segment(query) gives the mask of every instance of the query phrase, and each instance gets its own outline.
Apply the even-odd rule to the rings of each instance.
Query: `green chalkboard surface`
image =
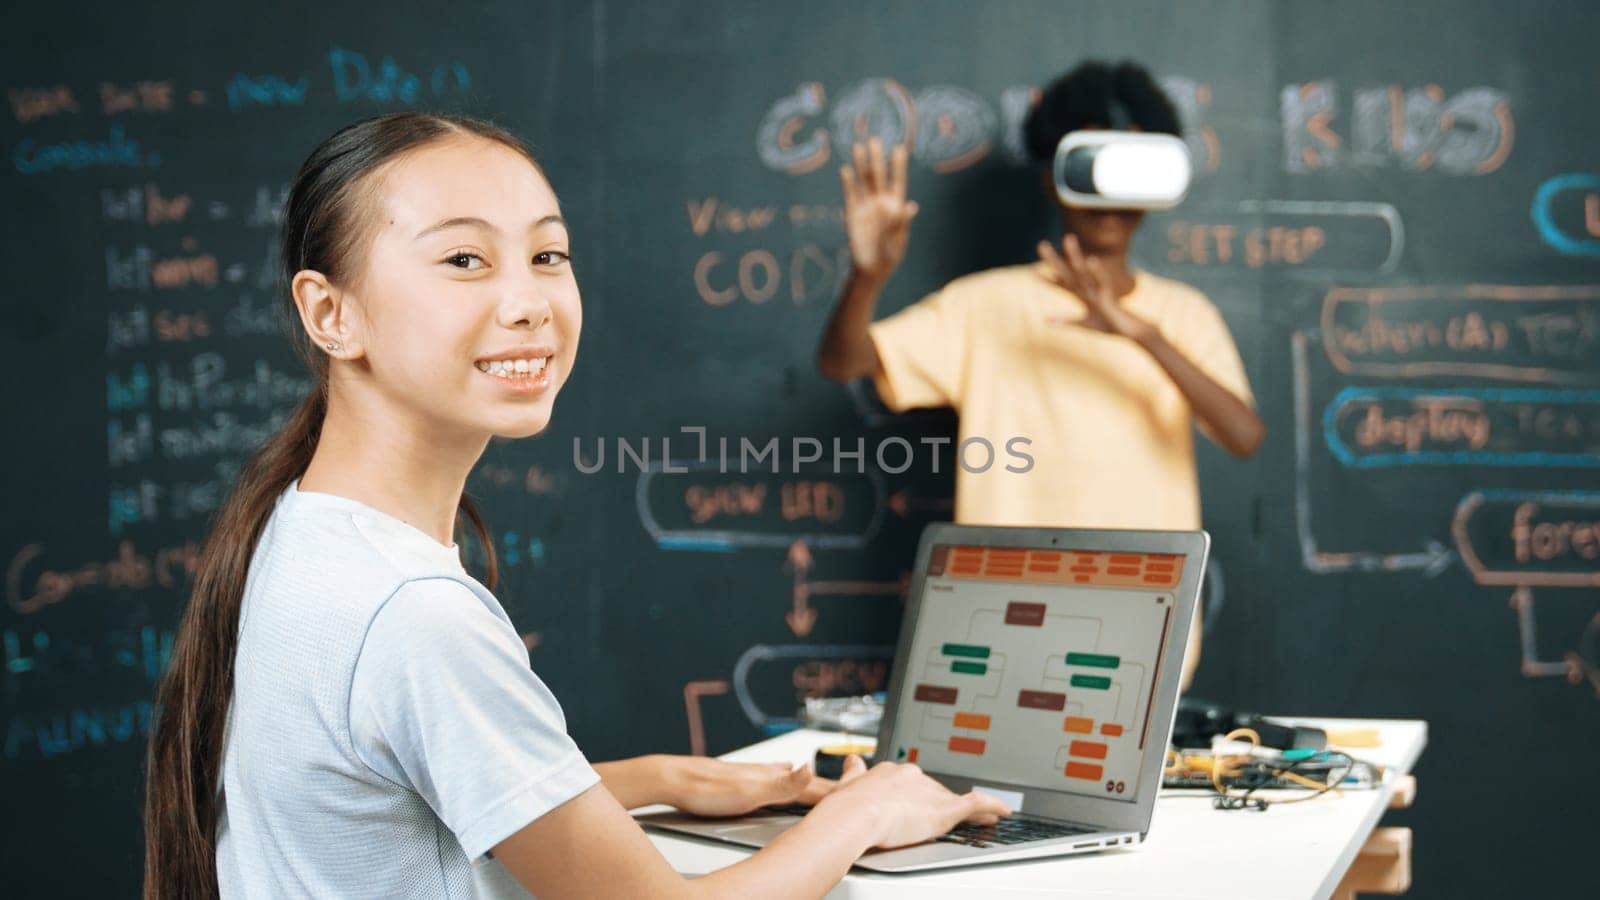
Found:
[[[1139,265],[1200,287],[1227,318],[1270,433],[1258,457],[1242,462],[1200,446],[1205,521],[1215,540],[1198,695],[1266,711],[1429,719],[1418,806],[1397,818],[1418,829],[1414,897],[1570,892],[1591,881],[1579,861],[1600,836],[1593,782],[1573,774],[1600,734],[1600,129],[1592,114],[1600,13],[1586,4],[1224,2],[490,3],[426,13],[375,3],[206,11],[174,4],[18,11],[0,57],[6,234],[0,368],[6,390],[0,698],[3,705],[4,882],[15,896],[131,895],[139,887],[141,766],[155,682],[166,661],[205,527],[243,459],[293,405],[306,384],[286,341],[274,266],[285,187],[299,162],[327,133],[356,118],[409,107],[475,113],[515,129],[534,145],[571,219],[586,328],[578,366],[545,436],[493,444],[469,483],[490,521],[503,572],[501,597],[584,749],[596,760],[653,751],[718,753],[791,726],[803,698],[881,689],[919,528],[952,513],[949,445],[900,473],[873,456],[888,437],[931,449],[954,434],[948,410],[888,414],[866,383],[839,387],[815,374],[815,346],[846,265],[836,170],[850,142],[873,134],[912,147],[910,193],[921,205],[907,260],[884,296],[888,313],[966,272],[1027,260],[1054,223],[1018,141],[1032,91],[1081,59],[1134,57],[1152,68],[1180,108],[1200,175],[1182,207],[1148,217],[1136,246]],[[811,441],[867,449],[861,466],[797,463]],[[1492,827],[1497,866],[1466,862]],[[745,447],[782,459],[738,468]]]

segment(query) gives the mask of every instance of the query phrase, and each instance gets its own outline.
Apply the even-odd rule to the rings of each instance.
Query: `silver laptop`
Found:
[[[966,825],[923,845],[865,854],[856,864],[865,869],[896,872],[1079,853],[1141,843],[1149,829],[1175,713],[1182,664],[1210,546],[1207,533],[982,527],[934,524],[923,533],[878,741],[878,758],[915,763],[955,793],[978,789],[1004,799],[1017,813],[995,826]],[[744,846],[761,847],[797,822],[803,808],[786,808],[733,819],[706,819],[675,813],[641,816],[643,824]]]

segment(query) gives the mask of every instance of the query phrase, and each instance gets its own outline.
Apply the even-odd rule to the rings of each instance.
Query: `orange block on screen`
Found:
[[[952,736],[949,741],[948,748],[951,752],[966,753],[976,755],[982,755],[986,747],[986,742],[981,739],[972,738],[961,736]]]
[[[990,715],[967,712],[959,712],[954,715],[953,723],[956,728],[967,728],[979,730],[989,730],[991,722]]]
[[[1073,741],[1070,746],[1069,755],[1095,759],[1106,759],[1108,747],[1105,743],[1085,741]]]
[[[1103,773],[1103,766],[1077,762],[1069,762],[1065,768],[1065,775],[1070,778],[1098,781]]]

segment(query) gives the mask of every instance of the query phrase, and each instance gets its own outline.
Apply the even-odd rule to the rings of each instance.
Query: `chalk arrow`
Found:
[[[706,756],[706,746],[700,700],[702,696],[710,696],[726,694],[730,684],[725,680],[700,680],[687,683],[683,689],[692,755],[699,756]]]
[[[794,541],[789,548],[787,556],[788,567],[796,574],[797,579],[803,578],[805,574],[813,564],[813,557],[807,544],[802,541]]]
[[[798,605],[785,615],[785,620],[794,635],[798,637],[806,637],[813,630],[817,617],[817,611],[813,608],[803,605]],[[796,603],[803,604],[803,600]]]
[[[890,509],[902,518],[908,518],[912,509],[917,509],[948,512],[953,508],[953,498],[921,499],[911,497],[908,490],[902,489],[889,497],[886,502]]]
[[[1333,552],[1320,549],[1311,528],[1310,472],[1310,379],[1307,358],[1307,338],[1304,332],[1296,331],[1291,338],[1295,416],[1295,508],[1297,529],[1303,563],[1307,570],[1319,574],[1353,571],[1389,571],[1420,570],[1430,577],[1438,575],[1456,559],[1455,551],[1430,538],[1419,553],[1387,554],[1372,551]]]
[[[809,606],[809,587],[806,581],[806,576],[813,563],[813,558],[809,548],[803,541],[796,541],[790,545],[787,557],[787,566],[793,574],[792,597],[792,608],[785,616],[785,620],[794,635],[798,637],[805,637],[813,630],[817,617],[817,611]]]

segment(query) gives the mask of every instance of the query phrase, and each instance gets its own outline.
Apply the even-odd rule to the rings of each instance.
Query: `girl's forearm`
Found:
[[[671,802],[671,768],[669,756],[653,754],[621,760],[594,764],[593,768],[600,776],[602,782],[625,809],[633,809],[654,804]]]
[[[778,900],[821,897],[842,879],[856,859],[876,844],[879,825],[871,812],[824,800],[810,814],[750,858],[692,881],[701,897],[712,898],[756,896]]]

